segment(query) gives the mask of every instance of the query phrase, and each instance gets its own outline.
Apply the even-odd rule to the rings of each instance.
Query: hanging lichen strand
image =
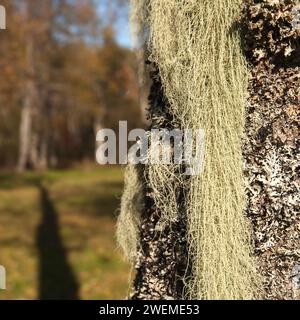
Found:
[[[117,224],[117,241],[126,258],[134,264],[136,263],[137,255],[137,251],[140,246],[141,220],[142,215],[145,209],[145,189],[144,166],[140,165],[135,165],[129,164],[125,171],[124,188],[121,200],[121,206]],[[144,0],[131,0],[131,26],[132,40],[136,50],[141,50],[148,41],[147,34],[147,25],[146,21],[147,9],[147,2]]]
[[[144,188],[142,167],[138,165],[128,165],[125,172],[124,188],[121,203],[120,214],[118,218],[117,229],[117,240],[124,253],[126,258],[133,263],[136,261],[138,244],[140,240],[140,227],[141,215],[144,209]]]
[[[148,20],[150,35],[150,58],[159,68],[163,86],[170,105],[169,111],[183,129],[204,129],[206,136],[205,164],[203,175],[192,176],[187,189],[188,249],[192,262],[192,278],[186,279],[186,289],[190,298],[199,299],[250,299],[256,296],[258,279],[255,260],[251,256],[251,234],[250,227],[244,215],[244,188],[243,163],[241,143],[244,126],[245,97],[247,90],[247,70],[240,46],[239,37],[235,29],[235,19],[239,14],[241,1],[237,0],[171,0],[151,0],[148,9]],[[174,194],[169,192],[167,186],[163,186],[161,182],[166,174],[173,176],[176,170],[162,167],[149,169],[151,180],[147,182],[157,193],[153,196],[157,206],[162,213],[162,222],[168,222],[178,216],[178,206],[174,201]],[[177,174],[176,179],[184,185],[184,177]]]
[[[252,74],[249,86],[249,97],[247,106],[246,129],[246,135],[243,151],[245,162],[245,173],[247,180],[247,214],[253,223],[255,239],[255,252],[258,259],[259,273],[263,275],[265,292],[264,298],[271,299],[300,299],[300,218],[299,205],[300,201],[299,192],[299,147],[300,81],[300,29],[295,28],[293,24],[295,17],[294,9],[297,1],[286,0],[276,1],[262,1],[246,0],[244,6],[241,20],[246,54],[252,65]]]
[[[132,299],[162,300],[179,299],[183,299],[184,285],[183,280],[184,276],[188,271],[188,264],[186,228],[186,219],[184,190],[177,180],[170,179],[164,181],[174,193],[176,197],[173,201],[179,208],[177,217],[171,220],[166,224],[161,224],[163,214],[154,201],[156,197],[157,189],[153,189],[150,182],[149,175],[152,165],[145,165],[144,170],[144,174],[147,182],[145,188],[144,209],[141,216],[140,235],[137,258],[135,263],[136,275],[132,295]],[[171,129],[170,124],[174,124],[174,120],[169,112],[169,104],[165,97],[157,68],[153,64],[149,68],[152,84],[149,99],[149,117],[152,126],[148,129],[166,128]],[[160,188],[157,184],[155,188]],[[157,167],[161,170],[161,166]]]

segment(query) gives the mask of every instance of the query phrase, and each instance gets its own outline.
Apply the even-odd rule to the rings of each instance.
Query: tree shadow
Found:
[[[60,229],[58,215],[54,206],[49,196],[47,189],[42,185],[38,183],[38,187],[40,192],[40,201],[42,216],[41,224],[38,227],[36,235],[36,242],[39,254],[39,300],[75,300],[79,299],[79,285],[70,265],[67,259],[67,253],[64,247],[60,233]]]

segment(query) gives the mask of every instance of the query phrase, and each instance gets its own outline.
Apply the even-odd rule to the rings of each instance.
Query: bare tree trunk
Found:
[[[27,62],[27,76],[25,88],[23,104],[21,114],[20,124],[19,141],[19,148],[18,171],[23,172],[28,166],[30,162],[30,158],[32,138],[32,126],[33,108],[35,97],[34,69],[34,43],[33,38],[32,31],[29,31],[27,38],[26,58]],[[27,12],[26,14],[27,16],[26,18],[29,22],[30,10],[30,3],[28,3],[26,8]]]
[[[35,90],[33,80],[29,79],[27,83],[25,95],[24,102],[21,113],[20,125],[19,148],[19,152],[18,171],[23,172],[27,167],[30,161],[30,156],[32,137],[32,111],[34,100]]]

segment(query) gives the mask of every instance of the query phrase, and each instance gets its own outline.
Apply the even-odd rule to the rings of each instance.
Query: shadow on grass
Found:
[[[39,300],[51,300],[55,299],[62,300],[74,300],[79,299],[79,285],[70,265],[67,259],[67,252],[63,245],[62,239],[60,235],[60,228],[58,219],[58,215],[46,189],[43,185],[37,183],[40,193],[40,201],[42,217],[41,223],[38,228],[36,236],[36,240],[39,256]]]

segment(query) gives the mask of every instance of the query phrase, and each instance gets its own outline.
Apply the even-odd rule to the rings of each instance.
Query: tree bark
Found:
[[[246,112],[246,134],[243,152],[245,163],[245,168],[247,205],[246,212],[254,228],[255,254],[257,258],[259,273],[263,278],[264,299],[278,300],[300,299],[300,242],[299,229],[300,223],[299,200],[299,137],[300,133],[299,120],[300,94],[300,56],[299,33],[291,26],[293,2],[283,1],[272,4],[262,1],[246,0],[242,18],[243,23],[246,54],[252,65],[252,71],[249,86],[249,97]],[[283,18],[277,19],[278,15]]]
[[[20,123],[19,142],[19,147],[18,172],[22,172],[26,170],[30,164],[30,158],[32,138],[32,126],[33,108],[35,100],[36,93],[36,89],[34,79],[34,48],[33,31],[29,30],[27,35],[26,58],[27,68],[27,72],[25,82],[25,89],[22,108],[21,113]],[[26,9],[26,21],[29,22],[31,4],[28,2]]]
[[[28,166],[30,162],[30,154],[32,139],[32,124],[33,108],[35,93],[35,85],[33,80],[30,75],[28,80],[27,78],[25,95],[23,104],[21,112],[20,126],[19,147],[19,152],[18,171],[23,172]],[[33,43],[28,43],[27,51],[29,63],[29,67],[32,71],[33,65],[32,67],[33,56],[32,58],[33,52]]]
[[[183,191],[180,186],[172,186],[177,189],[177,201],[181,208],[180,212],[175,222],[164,226],[162,230],[156,228],[160,225],[161,212],[156,206],[153,197],[153,191],[145,182],[145,208],[141,218],[140,243],[138,249],[136,267],[136,275],[132,299],[141,300],[149,299],[154,300],[165,300],[182,299],[184,295],[184,289],[183,278],[189,274],[189,264],[187,252],[187,246],[186,231],[187,223]],[[149,112],[151,123],[151,128],[161,129],[169,127],[171,122],[171,116],[168,112],[168,103],[164,94],[158,70],[154,69],[151,73],[152,84],[149,99]],[[159,115],[165,117],[165,123],[156,123],[155,119]],[[144,174],[147,174],[147,168],[144,168]]]

